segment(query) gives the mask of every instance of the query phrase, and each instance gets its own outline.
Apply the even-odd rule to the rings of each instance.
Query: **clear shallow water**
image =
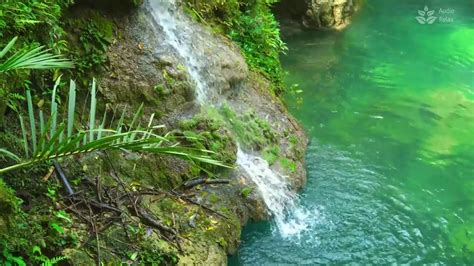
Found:
[[[289,95],[288,101],[291,111],[305,126],[312,140],[307,153],[308,184],[301,194],[301,204],[312,213],[308,230],[298,237],[284,238],[277,233],[272,222],[252,223],[244,229],[240,252],[229,260],[232,265],[306,264],[329,263],[335,264],[350,263],[365,264],[410,263],[474,264],[474,4],[471,0],[447,1],[412,1],[386,0],[382,1],[368,1],[351,26],[343,32],[304,32],[287,41],[290,51],[283,58],[284,67],[289,71],[288,84],[298,83],[303,92],[297,96]],[[430,25],[421,25],[414,18],[425,5],[436,11],[437,21]],[[453,14],[439,14],[439,8],[455,10]]]

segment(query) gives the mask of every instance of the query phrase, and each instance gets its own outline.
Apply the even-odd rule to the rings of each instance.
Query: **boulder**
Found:
[[[294,20],[300,21],[303,26],[307,28],[318,29],[334,29],[339,30],[345,28],[350,22],[350,18],[358,8],[360,1],[354,0],[300,0],[294,1],[288,0],[284,0],[276,6],[276,11],[280,17],[287,18]]]

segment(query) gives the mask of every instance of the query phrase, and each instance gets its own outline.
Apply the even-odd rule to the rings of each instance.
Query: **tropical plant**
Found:
[[[73,64],[70,60],[63,58],[59,55],[54,55],[49,52],[51,50],[45,49],[44,45],[36,48],[25,48],[17,52],[13,55],[0,64],[0,73],[20,69],[42,69],[65,68],[73,68]],[[12,48],[18,39],[18,37],[14,37],[2,51],[0,51],[0,59],[2,59]]]
[[[63,10],[73,3],[73,0],[45,0],[41,1],[23,0],[2,0],[0,3],[0,27],[0,37],[4,38],[7,35],[14,34],[31,35],[45,30],[46,33],[52,28],[58,27]],[[38,26],[43,26],[40,30]]]
[[[53,266],[58,264],[58,263],[67,259],[65,256],[56,256],[58,257],[49,258],[44,260],[44,262],[42,262],[41,266]]]
[[[125,108],[122,113],[115,129],[110,129],[113,123],[113,118],[108,127],[106,126],[107,115],[105,111],[101,121],[96,120],[96,107],[97,103],[96,92],[96,81],[92,82],[89,118],[87,130],[74,130],[74,124],[76,101],[76,85],[74,81],[70,80],[67,115],[59,122],[58,105],[56,98],[57,91],[60,83],[60,78],[58,78],[54,87],[52,95],[50,117],[46,121],[44,112],[39,109],[39,131],[36,127],[36,118],[32,100],[31,92],[27,89],[26,94],[29,123],[29,129],[25,124],[23,116],[19,115],[24,147],[24,155],[19,155],[0,147],[0,154],[15,161],[15,163],[0,169],[0,175],[21,168],[29,167],[43,162],[74,155],[88,153],[100,150],[125,150],[135,152],[145,152],[175,156],[193,162],[200,162],[224,167],[228,166],[210,157],[211,151],[180,146],[178,141],[174,139],[167,134],[163,136],[153,133],[164,126],[154,126],[154,113],[149,117],[147,127],[141,127],[139,122],[142,115],[143,104],[140,106],[134,115],[132,122],[128,126],[124,125]]]
[[[7,85],[7,73],[15,70],[28,69],[50,69],[73,68],[74,66],[72,62],[60,56],[50,53],[50,49],[46,49],[43,45],[35,48],[26,48],[22,49],[6,59],[2,62],[0,62],[0,122],[3,122],[3,115],[7,106],[13,109],[16,109],[16,100],[23,98],[12,91]],[[19,37],[14,37],[0,52],[0,60],[6,56],[10,52],[17,41]]]

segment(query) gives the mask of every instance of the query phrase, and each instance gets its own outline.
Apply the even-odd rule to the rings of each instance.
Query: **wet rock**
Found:
[[[318,29],[334,29],[339,30],[345,28],[350,22],[351,16],[357,11],[361,1],[355,0],[301,0],[295,1],[285,0],[277,5],[276,10],[279,15],[284,18],[289,18],[301,22],[302,25],[307,28]]]

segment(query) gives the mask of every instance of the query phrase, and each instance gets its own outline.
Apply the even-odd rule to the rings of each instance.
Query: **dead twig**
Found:
[[[190,180],[184,183],[183,186],[184,189],[189,189],[195,186],[202,184],[229,184],[230,182],[230,180],[226,179],[216,179],[202,178],[198,178],[200,179],[196,179]]]
[[[170,192],[170,193],[179,198],[188,202],[196,205],[201,207],[202,208],[219,216],[228,220],[230,220],[227,216],[209,207],[194,200],[186,196],[178,194],[177,192],[173,191]]]

